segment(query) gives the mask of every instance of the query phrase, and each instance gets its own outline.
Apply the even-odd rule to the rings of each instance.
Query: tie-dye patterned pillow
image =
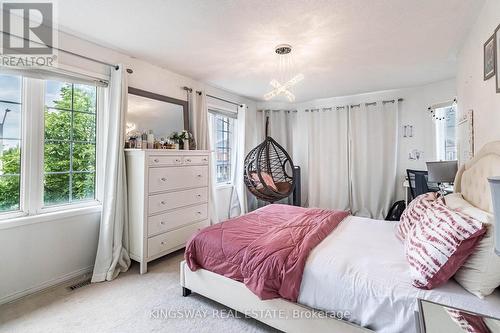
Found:
[[[432,289],[448,281],[458,270],[472,253],[486,231],[486,226],[480,222],[466,215],[452,210],[440,203],[436,203],[427,209],[422,216],[422,220],[411,229],[406,236],[405,243],[406,256],[409,263],[414,286],[423,289]]]
[[[427,209],[437,202],[444,203],[443,199],[438,197],[437,193],[433,192],[428,192],[417,197],[409,203],[407,208],[404,211],[401,216],[400,221],[396,228],[396,235],[400,240],[404,241],[408,232],[413,228],[415,224],[421,220],[423,215]]]

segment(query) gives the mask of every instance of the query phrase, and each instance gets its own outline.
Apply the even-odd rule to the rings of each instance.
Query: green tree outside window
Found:
[[[61,84],[56,100],[52,100],[51,107],[45,107],[44,113],[45,117],[44,168],[44,203],[48,205],[66,203],[91,199],[95,198],[96,126],[96,87],[76,84]],[[3,151],[0,157],[3,174],[10,174],[15,176],[0,176],[0,211],[19,210],[20,190],[20,160],[21,152],[20,147],[14,147]],[[47,81],[47,85],[57,83],[53,81]]]

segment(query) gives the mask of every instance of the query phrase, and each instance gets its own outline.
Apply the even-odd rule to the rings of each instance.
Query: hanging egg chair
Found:
[[[266,118],[266,137],[264,141],[256,147],[246,156],[244,164],[244,181],[249,191],[259,199],[268,202],[273,203],[288,197],[293,192],[295,183],[293,170],[294,166],[292,161],[286,150],[271,137],[267,135],[269,118]]]

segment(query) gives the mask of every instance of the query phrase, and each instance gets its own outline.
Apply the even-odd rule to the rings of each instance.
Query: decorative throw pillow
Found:
[[[458,212],[452,210],[442,204],[437,203],[425,211],[420,222],[414,225],[413,229],[406,235],[405,246],[406,256],[409,263],[414,286],[423,289],[432,289],[446,282],[453,276],[472,253],[486,231],[485,226],[480,222]]]
[[[404,241],[408,232],[414,227],[414,225],[422,219],[422,215],[425,213],[426,209],[430,208],[436,201],[438,197],[437,193],[433,192],[428,192],[417,197],[409,203],[407,207],[404,211],[401,216],[400,221],[396,228],[396,235],[400,240]]]
[[[494,234],[493,215],[478,208],[463,199],[462,195],[458,193],[452,197],[448,196],[445,197],[446,205],[454,210],[471,217],[483,223],[487,229],[486,233],[477,246],[474,252],[465,262],[455,275],[454,278],[461,286],[474,295],[482,299],[492,293],[500,284],[500,257],[495,254],[494,249]]]
[[[261,171],[260,174],[266,185],[266,186],[270,188],[276,192],[278,192],[278,189],[271,175],[270,175],[266,172]],[[251,176],[254,181],[260,183],[260,179],[257,173],[255,171]]]

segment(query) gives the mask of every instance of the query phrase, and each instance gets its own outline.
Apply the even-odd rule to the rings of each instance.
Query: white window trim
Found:
[[[0,220],[0,230],[15,228],[33,224],[49,222],[56,221],[77,216],[99,213],[102,211],[102,206],[94,204],[92,205],[85,206],[79,207],[75,207],[76,205],[71,206],[71,209],[61,210],[54,212],[46,212],[42,214],[34,215],[27,215],[23,212],[20,212],[25,215],[22,215],[14,217],[12,216],[8,219]]]
[[[0,213],[0,229],[13,227],[67,217],[77,214],[88,214],[102,209],[102,173],[98,171],[103,169],[103,147],[100,143],[103,138],[103,113],[105,109],[106,89],[97,86],[96,135],[95,199],[73,203],[63,204],[44,207],[43,199],[44,159],[43,143],[44,139],[44,96],[45,84],[43,80],[30,79],[23,77],[22,82],[22,107],[21,136],[22,140],[21,147],[21,170],[20,203],[19,210]]]
[[[216,185],[216,189],[222,189],[231,188],[233,187],[233,183],[231,182],[224,183],[220,182],[222,183],[217,183]]]

